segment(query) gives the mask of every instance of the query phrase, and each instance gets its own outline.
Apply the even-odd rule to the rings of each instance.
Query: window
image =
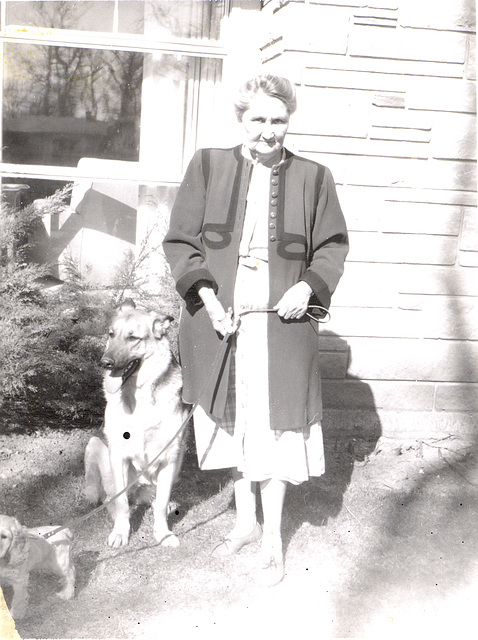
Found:
[[[7,43],[4,48],[3,139],[3,160],[12,163],[76,166],[81,157],[91,157],[135,161],[139,160],[139,137],[144,54],[137,52]]]
[[[70,29],[98,32],[107,32],[115,30],[120,32],[140,34],[144,32],[144,3],[136,0],[121,0],[121,2],[95,1],[84,0],[75,2],[47,1],[36,1],[6,1],[6,24],[39,27]]]
[[[219,0],[143,1],[139,0],[67,1],[2,1],[2,147],[1,168],[3,182],[29,183],[28,198],[44,197],[57,182],[82,177],[96,167],[103,166],[101,178],[115,180],[116,170],[108,176],[108,163],[90,163],[91,170],[86,167],[85,158],[136,163],[127,174],[127,179],[155,183],[179,181],[187,161],[207,128],[214,120],[214,112],[220,90],[224,52],[219,43],[221,21],[227,11],[227,3]],[[158,156],[168,154],[167,164]]]
[[[167,38],[172,36],[178,38],[207,38],[213,40],[219,40],[221,20],[226,10],[225,3],[217,0],[208,0],[203,3],[199,0],[172,0],[149,2],[143,2],[139,0],[109,0],[92,1],[88,0],[74,1],[9,1],[5,3],[6,24],[39,27],[70,29],[98,32],[116,32],[128,34],[144,34],[149,25],[145,21],[145,13],[149,18],[149,23],[153,21],[158,32],[158,37]]]
[[[186,165],[195,149],[212,142],[208,137],[222,117],[222,68],[225,51],[220,42],[221,21],[228,11],[228,0],[193,0],[13,1],[1,0],[1,116],[0,173],[3,199],[15,206],[43,199],[68,183],[74,183],[70,211],[45,221],[45,234],[36,259],[53,265],[52,275],[62,277],[62,259],[73,256],[81,268],[90,269],[97,280],[114,269],[113,260],[139,244],[150,219],[166,218]]]

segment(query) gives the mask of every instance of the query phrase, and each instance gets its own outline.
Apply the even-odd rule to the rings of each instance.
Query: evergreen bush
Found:
[[[67,206],[71,188],[66,188],[41,202],[41,207],[30,205],[16,211],[2,204],[0,218],[0,431],[14,430],[27,432],[48,426],[62,428],[101,425],[104,406],[100,360],[105,345],[108,326],[115,309],[126,297],[132,297],[137,303],[177,315],[178,302],[171,280],[166,276],[158,277],[152,284],[145,266],[152,258],[163,260],[159,247],[152,246],[149,234],[135,255],[131,251],[119,266],[113,282],[100,286],[81,273],[72,259],[64,262],[65,282],[60,286],[45,289],[46,266],[27,263],[26,258],[32,229],[46,215],[59,212]]]

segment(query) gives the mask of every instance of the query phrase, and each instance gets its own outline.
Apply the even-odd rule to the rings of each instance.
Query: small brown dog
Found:
[[[61,576],[63,588],[57,595],[63,599],[70,599],[74,596],[75,578],[75,569],[72,562],[70,552],[72,534],[69,529],[64,529],[48,538],[41,536],[59,527],[48,526],[33,528],[27,528],[21,525],[17,519],[4,515],[0,515],[0,584],[13,586],[13,596],[10,608],[10,613],[14,619],[19,619],[25,616],[27,608],[29,575],[31,570],[40,570],[47,571]]]
[[[145,309],[137,309],[132,301],[128,300],[121,307],[113,320],[102,362],[105,368],[104,385],[106,403],[103,438],[91,437],[85,452],[85,497],[92,503],[111,498],[125,489],[129,481],[139,473],[139,484],[153,488],[154,535],[157,541],[164,546],[179,546],[179,540],[169,529],[167,519],[171,490],[180,468],[183,455],[184,432],[181,428],[188,412],[181,401],[182,381],[181,370],[172,353],[167,333],[172,317]],[[107,506],[115,526],[108,537],[108,544],[114,548],[128,544],[130,529],[130,515],[128,495],[125,491]]]

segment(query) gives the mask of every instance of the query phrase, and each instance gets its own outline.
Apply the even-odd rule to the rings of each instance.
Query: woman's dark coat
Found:
[[[213,287],[224,309],[232,307],[239,248],[252,163],[243,157],[240,146],[232,149],[207,149],[197,151],[188,168],[172,209],[170,227],[163,244],[179,294],[186,302],[180,321],[180,355],[184,381],[183,398],[193,404],[201,394],[200,404],[209,413],[218,418],[223,416],[226,402],[231,355],[229,351],[218,375],[204,388],[221,342],[196,291],[197,283],[206,281]],[[342,274],[348,247],[346,226],[331,173],[326,167],[286,151],[285,161],[271,169],[269,211],[269,255],[270,307],[274,306],[288,289],[300,280],[306,281],[315,292],[310,301],[328,308],[333,293]],[[299,429],[322,417],[318,346],[316,323],[306,317],[298,321],[285,321],[274,313],[268,313],[268,327],[271,428],[279,430]]]

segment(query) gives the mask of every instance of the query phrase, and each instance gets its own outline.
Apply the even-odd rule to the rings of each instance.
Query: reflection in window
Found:
[[[226,0],[120,0],[117,4],[117,31],[121,33],[144,34],[145,13],[160,25],[157,38],[208,38],[216,41],[220,36],[220,22],[225,12]],[[19,25],[93,31],[109,33],[115,31],[115,0],[91,1],[87,0],[75,1],[34,1],[7,1],[6,21],[8,25]]]
[[[7,1],[6,20],[7,24],[64,29],[84,30],[111,33],[114,27],[114,16],[115,4],[114,0],[46,1],[32,0],[34,1]],[[143,28],[144,2],[136,0],[121,0],[118,4],[118,30],[127,33],[142,34]]]
[[[26,206],[37,200],[46,198],[50,196],[56,191],[63,188],[68,184],[64,181],[49,179],[37,179],[18,177],[13,178],[4,178],[2,184],[2,193],[7,204],[13,208],[17,208]]]
[[[147,25],[153,24],[159,38],[165,38],[169,37],[198,39],[207,38],[215,41],[220,38],[220,28],[221,20],[225,13],[225,2],[221,0],[183,0],[179,1],[165,0],[156,0],[152,2],[146,2],[148,14]]]
[[[76,166],[80,158],[87,157],[137,161],[139,154],[139,127],[141,107],[141,87],[143,75],[143,53],[123,51],[110,51],[49,46],[6,44],[4,60],[3,126],[3,161],[15,163]]]

